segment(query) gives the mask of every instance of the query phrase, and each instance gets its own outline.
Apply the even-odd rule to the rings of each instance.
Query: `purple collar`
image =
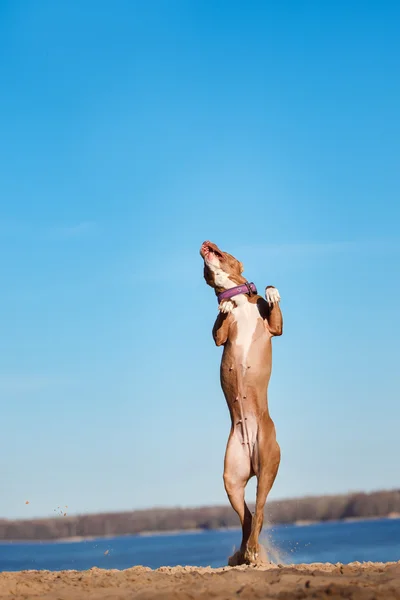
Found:
[[[242,294],[257,294],[257,289],[254,283],[250,283],[246,282],[246,283],[240,285],[226,290],[219,294],[217,298],[219,303],[223,300],[229,299],[237,295]]]

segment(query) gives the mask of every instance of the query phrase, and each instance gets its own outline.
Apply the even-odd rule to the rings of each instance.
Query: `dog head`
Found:
[[[243,264],[231,255],[219,249],[217,245],[209,241],[205,241],[200,248],[200,254],[204,261],[204,276],[205,280],[215,291],[217,295],[225,290],[230,289],[247,281],[242,275],[243,269]]]

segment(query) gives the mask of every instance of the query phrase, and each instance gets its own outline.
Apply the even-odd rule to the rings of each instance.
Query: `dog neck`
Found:
[[[257,294],[257,289],[254,283],[250,282],[246,282],[242,284],[223,291],[217,297],[219,303],[224,300],[228,300],[235,296],[242,294],[246,294],[250,295]]]

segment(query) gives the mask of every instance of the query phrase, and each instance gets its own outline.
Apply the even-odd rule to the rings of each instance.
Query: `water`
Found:
[[[129,536],[110,539],[100,539],[77,542],[37,543],[0,542],[0,571],[15,571],[31,569],[41,569],[58,571],[67,569],[84,570],[92,567],[126,569],[137,564],[152,567],[186,565],[219,567],[227,565],[227,559],[234,547],[240,545],[240,531],[230,530],[143,537],[139,536]],[[270,538],[279,553],[279,563],[326,562],[378,561],[383,562],[400,560],[400,519],[383,519],[375,521],[324,523],[306,526],[280,526],[268,531],[263,540],[267,545]]]

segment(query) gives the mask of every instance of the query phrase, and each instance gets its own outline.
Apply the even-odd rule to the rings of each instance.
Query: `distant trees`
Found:
[[[58,517],[53,518],[15,521],[0,519],[0,540],[53,540],[62,538],[114,536],[147,532],[162,532],[174,530],[213,529],[239,526],[236,513],[228,506],[217,506],[186,509],[178,508],[163,509],[161,508],[120,513]],[[320,521],[339,520],[349,518],[375,518],[400,515],[400,490],[369,493],[356,493],[344,495],[301,498],[267,503],[265,512],[266,522],[273,524],[287,524],[299,521]]]

